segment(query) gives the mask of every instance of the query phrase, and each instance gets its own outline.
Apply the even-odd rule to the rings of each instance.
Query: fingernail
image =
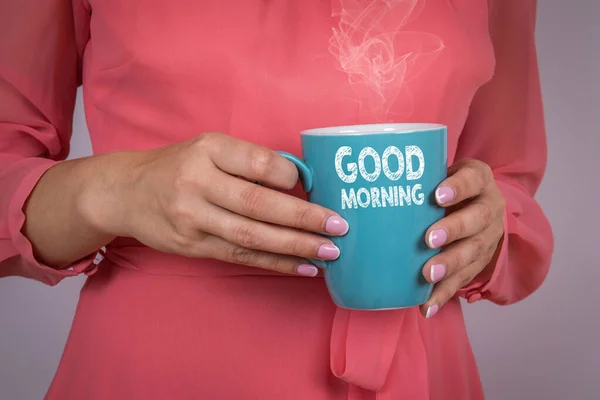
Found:
[[[432,304],[434,305],[429,306],[426,313],[426,318],[430,318],[434,316],[438,311],[439,310],[439,306],[436,304]]]
[[[322,244],[318,249],[317,253],[317,257],[324,260],[334,260],[338,258],[340,254],[340,252],[339,248],[332,244]]]
[[[318,270],[315,266],[307,264],[301,264],[303,265],[299,265],[296,269],[296,272],[300,275],[304,276],[313,277],[317,275],[318,274]]]
[[[435,264],[431,266],[430,271],[430,278],[432,282],[436,282],[440,280],[444,277],[446,273],[446,269],[445,265],[441,264]]]
[[[445,230],[443,229],[436,229],[430,232],[428,240],[430,247],[435,249],[440,247],[444,245],[447,239],[447,234]]]
[[[348,223],[344,219],[339,216],[332,216],[327,219],[325,226],[325,232],[335,235],[343,235],[347,233],[349,229]]]
[[[451,201],[455,198],[455,193],[454,189],[449,186],[442,186],[438,188],[437,189],[435,193],[436,200],[439,204],[443,204],[447,203]]]

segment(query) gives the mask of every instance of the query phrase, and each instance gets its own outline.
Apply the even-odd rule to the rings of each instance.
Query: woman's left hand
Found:
[[[447,216],[434,224],[427,230],[425,238],[427,245],[431,248],[439,248],[444,246],[441,252],[426,262],[422,272],[425,278],[435,285],[430,299],[421,306],[421,311],[427,318],[431,317],[462,288],[468,284],[488,266],[493,258],[504,232],[503,219],[505,207],[505,199],[496,184],[490,167],[481,161],[470,159],[463,159],[452,165],[448,170],[449,177],[438,186],[435,193],[436,200],[439,205],[448,209]]]

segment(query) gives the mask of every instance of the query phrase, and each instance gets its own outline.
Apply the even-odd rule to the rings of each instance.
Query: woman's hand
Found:
[[[449,169],[449,177],[440,184],[435,192],[437,204],[448,209],[447,216],[434,224],[427,230],[425,238],[427,245],[431,248],[439,248],[444,246],[441,252],[429,260],[424,267],[422,273],[428,281],[435,284],[431,297],[421,308],[423,315],[429,318],[436,314],[440,308],[462,288],[468,284],[485,269],[493,258],[504,232],[503,219],[505,201],[502,194],[496,184],[489,166],[481,161],[470,159],[464,159],[453,164]]]
[[[349,229],[346,221],[332,211],[270,188],[291,189],[296,185],[298,178],[296,167],[274,151],[222,134],[207,133],[188,141],[152,150],[133,153],[133,161],[126,177],[111,190],[112,199],[103,199],[105,206],[93,198],[88,198],[87,213],[97,226],[115,236],[132,237],[153,248],[190,257],[211,258],[291,274],[316,276],[318,271],[315,266],[307,262],[307,258],[330,260],[339,257],[339,250],[330,240],[317,234],[342,235]],[[264,187],[250,182],[261,182]]]

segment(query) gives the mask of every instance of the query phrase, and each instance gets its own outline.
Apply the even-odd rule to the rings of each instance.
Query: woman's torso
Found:
[[[474,92],[491,76],[494,59],[487,26],[487,2],[403,0],[263,1],[206,1],[176,0],[171,2],[102,0],[91,2],[90,40],[84,53],[83,74],[86,115],[95,152],[106,152],[126,148],[149,148],[187,139],[207,131],[223,132],[277,149],[299,152],[299,131],[311,127],[374,122],[437,122],[449,125],[449,153],[452,158]]]
[[[334,1],[146,1],[93,0],[85,4],[91,11],[91,18],[76,21],[79,31],[89,29],[90,35],[83,57],[83,84],[86,116],[95,154],[125,149],[147,149],[185,140],[207,131],[219,131],[272,148],[300,154],[299,131],[306,128],[376,122],[434,122],[449,125],[448,148],[451,163],[475,91],[491,76],[494,60],[488,34],[487,1],[342,0]],[[259,270],[160,254],[131,240],[120,239],[108,247],[108,257],[84,287],[65,353],[49,394],[49,399],[142,398],[199,398],[222,399],[247,398],[307,399],[375,398],[373,393],[360,387],[381,389],[380,398],[389,398],[478,399],[482,398],[478,375],[466,334],[458,299],[453,299],[433,321],[424,321],[414,309],[380,318],[342,311],[332,305],[322,280],[262,275]]]

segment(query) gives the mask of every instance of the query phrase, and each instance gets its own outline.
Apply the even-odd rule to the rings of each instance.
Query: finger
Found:
[[[446,247],[438,254],[427,261],[422,270],[422,273],[426,280],[432,283],[436,283],[445,278],[455,274],[467,266],[479,260],[483,262],[487,265],[491,260],[494,254],[499,238],[494,229],[491,228],[480,234],[454,243]]]
[[[299,198],[248,182],[229,175],[224,174],[216,179],[220,182],[207,192],[206,197],[210,202],[235,213],[256,220],[313,232],[334,235],[344,235],[349,229],[347,222],[332,211],[318,205],[310,203]]]
[[[447,207],[477,196],[483,192],[493,180],[493,175],[489,166],[483,162],[472,159],[465,159],[457,162],[450,167],[448,172],[450,176],[439,185],[435,192],[436,201],[440,206]]]
[[[491,203],[482,197],[481,199],[471,201],[466,207],[456,210],[432,225],[427,231],[425,235],[427,245],[431,248],[435,249],[461,239],[475,235],[483,231],[489,227],[499,215],[499,210],[493,209]]]
[[[433,317],[451,298],[455,296],[460,289],[469,284],[482,269],[484,265],[480,260],[474,263],[454,274],[448,276],[448,278],[443,280],[435,285],[429,300],[420,307],[422,315],[428,318]]]
[[[324,260],[333,260],[339,257],[340,251],[331,241],[323,237],[298,230],[286,228],[261,222],[236,214],[224,209],[211,205],[205,214],[204,220],[201,224],[201,230],[220,237],[243,248],[278,254],[291,255],[304,258],[316,258]]]
[[[238,139],[224,134],[206,133],[199,138],[199,143],[206,148],[211,159],[219,169],[231,175],[241,176],[253,182],[260,182],[272,187],[283,189],[292,189],[298,181],[298,171],[292,163],[271,149]]]
[[[281,273],[310,277],[314,277],[318,275],[319,271],[317,267],[300,258],[276,254],[245,248],[234,244],[224,239],[211,235],[207,235],[199,244],[195,251],[198,256],[203,258],[208,257],[223,261],[246,266],[256,267]]]

